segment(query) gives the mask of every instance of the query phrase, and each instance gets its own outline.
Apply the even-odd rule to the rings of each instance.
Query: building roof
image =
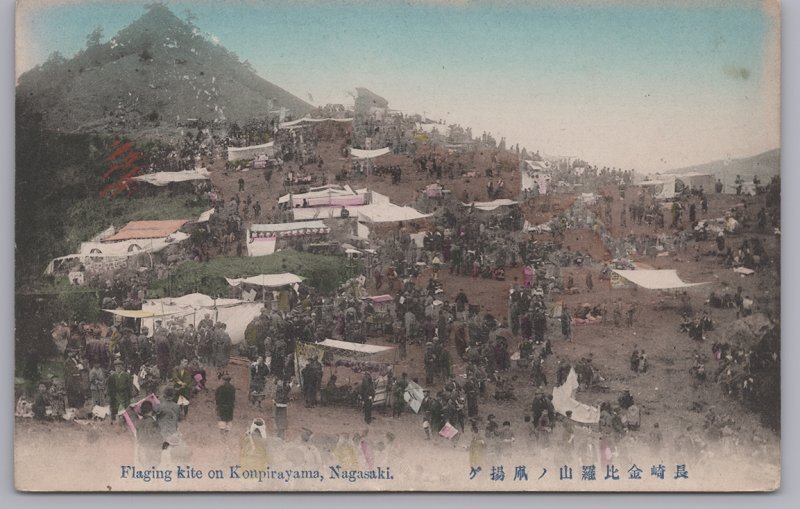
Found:
[[[112,242],[136,239],[163,238],[177,231],[188,221],[183,219],[177,220],[162,220],[140,221],[131,221],[121,229],[114,234],[101,240],[101,242]]]

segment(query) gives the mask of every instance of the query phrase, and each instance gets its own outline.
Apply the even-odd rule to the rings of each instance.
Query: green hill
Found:
[[[151,4],[143,16],[122,30],[106,43],[92,42],[90,35],[86,48],[69,60],[55,53],[47,62],[19,76],[16,96],[26,111],[38,111],[47,128],[64,132],[78,131],[131,133],[155,127],[175,127],[188,119],[237,122],[266,116],[270,110],[284,107],[297,117],[312,109],[311,105],[260,77],[234,54],[204,38],[196,27],[179,19],[163,5]]]

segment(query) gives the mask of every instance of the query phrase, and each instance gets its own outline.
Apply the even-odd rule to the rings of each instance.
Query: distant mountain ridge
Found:
[[[772,177],[780,174],[780,149],[778,148],[749,157],[729,160],[723,160],[666,171],[661,173],[667,175],[677,175],[689,173],[706,173],[714,175],[715,179],[719,178],[726,184],[732,184],[738,174],[746,181],[751,181],[753,176],[757,175],[763,183],[768,182]]]
[[[144,15],[122,30],[108,42],[99,44],[99,34],[90,34],[85,49],[69,60],[55,53],[43,64],[21,75],[17,85],[18,110],[22,107],[39,113],[46,127],[63,131],[86,131],[105,130],[126,132],[160,126],[174,126],[189,119],[237,122],[264,117],[271,111],[286,107],[294,116],[301,116],[313,108],[310,104],[257,75],[247,63],[240,62],[234,54],[203,37],[199,29],[175,16],[169,9],[160,4],[151,4]]]

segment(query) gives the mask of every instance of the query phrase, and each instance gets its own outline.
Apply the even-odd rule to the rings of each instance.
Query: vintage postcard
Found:
[[[775,0],[645,0],[325,1],[19,0],[16,19],[15,486],[21,491],[607,491],[678,492],[775,491],[781,485],[781,361],[780,4]]]

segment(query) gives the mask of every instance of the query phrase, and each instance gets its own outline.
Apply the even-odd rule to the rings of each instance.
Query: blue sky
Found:
[[[578,155],[598,164],[653,171],[724,158],[750,155],[779,146],[779,35],[774,1],[701,1],[698,8],[676,1],[637,0],[630,2],[551,2],[388,2],[378,6],[367,3],[261,2],[164,2],[182,19],[190,8],[200,29],[249,62],[261,76],[313,103],[348,102],[347,91],[363,85],[388,98],[391,107],[472,126],[475,132],[485,130],[546,154]],[[103,28],[107,39],[143,13],[143,3],[52,1],[42,7],[23,0],[18,13],[18,74],[47,58],[55,50],[69,57],[82,48],[87,34],[97,25]]]

